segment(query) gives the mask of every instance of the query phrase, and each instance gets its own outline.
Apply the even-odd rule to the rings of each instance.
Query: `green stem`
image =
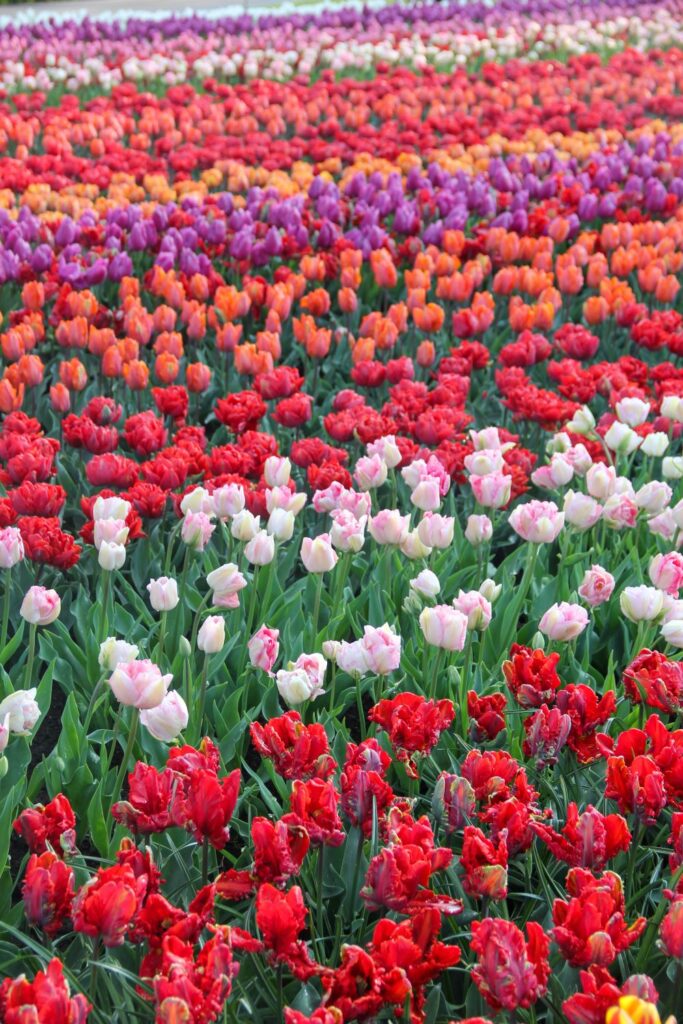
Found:
[[[83,726],[83,732],[86,736],[95,707],[104,685],[104,678],[100,677],[93,690],[88,706]]]
[[[324,885],[324,857],[325,845],[321,844],[318,852],[317,875],[317,887],[316,928],[318,941],[322,943],[323,927],[323,917],[324,895],[323,891]]]
[[[2,627],[2,632],[0,638],[0,651],[4,651],[7,642],[11,596],[12,587],[11,566],[6,570],[5,581],[5,586],[3,606]]]
[[[34,665],[37,627],[37,623],[31,623],[29,631],[29,643],[26,670],[25,676],[24,689],[30,689],[33,676],[33,671]]]
[[[366,736],[366,726],[365,715],[362,700],[362,691],[360,678],[355,679],[356,701],[359,720],[359,726],[362,740],[365,740]]]
[[[162,611],[160,615],[159,632],[159,636],[156,656],[158,665],[162,663],[164,652],[166,632],[167,611]]]
[[[137,731],[139,715],[137,708],[133,708],[124,755],[118,772],[112,797],[110,807],[114,805],[119,798],[131,755],[132,755]],[[120,710],[119,716],[120,718],[122,713]],[[117,826],[114,821],[114,828]]]
[[[102,612],[100,622],[100,634],[99,639],[100,645],[107,638],[109,627],[109,603],[110,581],[111,572],[103,570],[102,577],[102,599],[101,604]]]
[[[198,713],[198,721],[197,740],[201,739],[204,722],[205,706],[206,694],[208,675],[208,667],[210,655],[205,653],[202,669],[199,698]]]
[[[316,588],[313,613],[312,622],[312,646],[315,647],[315,645],[318,633],[318,626],[320,610],[323,579],[323,574],[318,572],[316,582]]]

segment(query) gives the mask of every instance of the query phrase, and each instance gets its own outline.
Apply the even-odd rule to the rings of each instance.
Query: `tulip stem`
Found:
[[[167,613],[166,611],[162,611],[160,615],[159,631],[159,635],[157,651],[157,661],[160,665],[163,659],[165,642]]]
[[[197,739],[201,739],[204,721],[206,692],[208,676],[208,667],[210,655],[205,653],[202,669],[199,698],[198,726]]]
[[[110,809],[116,802],[120,795],[127,769],[129,761],[133,751],[137,731],[139,714],[136,708],[132,708],[132,715],[129,727],[127,741],[122,760],[120,764],[110,805]],[[119,717],[123,716],[120,709]],[[114,830],[117,824],[114,821]]]
[[[109,622],[108,608],[109,602],[110,577],[111,572],[102,570],[102,591],[101,606],[100,635],[99,640],[101,644],[107,637]]]
[[[29,642],[24,689],[30,689],[32,680],[35,655],[37,624],[31,622],[29,630]]]
[[[2,627],[2,631],[0,639],[0,652],[4,650],[7,642],[9,619],[10,603],[12,586],[11,567],[6,570],[5,579],[5,586],[3,606]]]
[[[316,641],[318,634],[318,627],[321,601],[323,578],[323,573],[318,573],[317,575],[315,596],[312,623],[312,645],[315,646]]]

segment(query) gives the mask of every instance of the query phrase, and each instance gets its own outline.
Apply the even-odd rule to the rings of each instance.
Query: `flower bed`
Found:
[[[418,1024],[510,1019],[527,1024],[654,1024],[679,1010],[683,941],[683,552],[683,296],[682,5],[583,4],[571,24],[549,4],[397,7],[281,17],[44,24],[0,28],[0,349],[0,568],[0,1021],[11,1024],[405,1021]]]

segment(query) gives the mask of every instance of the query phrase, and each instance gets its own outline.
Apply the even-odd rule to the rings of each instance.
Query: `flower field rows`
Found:
[[[404,1022],[408,1024],[656,1024],[683,1013],[683,2],[578,4],[442,4],[243,18],[193,17],[5,25],[0,31],[0,1013],[2,1024],[151,1024]]]

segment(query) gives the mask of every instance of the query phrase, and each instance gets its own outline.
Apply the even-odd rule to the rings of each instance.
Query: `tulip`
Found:
[[[364,626],[364,635],[361,641],[365,656],[365,660],[369,671],[377,675],[386,675],[399,668],[401,652],[401,638],[386,622],[382,627],[376,628],[368,625]]]
[[[159,668],[149,660],[141,659],[128,662],[118,662],[109,679],[109,684],[117,700],[123,705],[145,710],[157,707],[163,701],[173,677],[172,674],[162,674]]]
[[[269,514],[276,508],[280,508],[292,512],[295,516],[306,506],[306,497],[305,493],[294,492],[287,486],[277,486],[266,491],[266,507]]]
[[[444,516],[434,512],[426,512],[417,527],[418,535],[423,544],[431,548],[446,549],[453,543],[455,521],[454,517]]]
[[[20,616],[30,624],[44,626],[50,624],[58,618],[61,608],[61,600],[56,591],[47,589],[41,586],[32,586],[25,595],[20,609]]]
[[[231,608],[239,608],[239,601],[238,594],[240,590],[247,586],[247,582],[235,563],[227,563],[210,572],[207,577],[207,582],[213,593],[213,605],[218,607]]]
[[[672,646],[679,648],[683,648],[683,617],[679,618],[668,619],[661,627],[661,633],[666,642]]]
[[[670,595],[676,596],[683,585],[683,555],[676,551],[665,554],[658,554],[651,560],[648,572],[654,586]]]
[[[313,573],[323,573],[331,571],[338,561],[338,556],[333,547],[331,541],[330,534],[324,533],[315,538],[304,538],[301,547],[301,559],[307,571]]]
[[[565,602],[553,605],[545,612],[539,624],[539,630],[552,640],[561,642],[573,640],[582,633],[588,623],[588,615],[585,609],[579,605]]]
[[[411,589],[425,597],[435,597],[439,593],[441,588],[439,580],[435,573],[428,569],[421,571],[414,579],[410,580],[409,585]]]
[[[502,508],[509,503],[511,495],[512,477],[501,472],[494,472],[484,475],[473,475],[468,478],[476,501],[484,507],[497,508]]]
[[[221,616],[213,615],[207,617],[198,631],[197,640],[198,649],[207,654],[211,654],[216,653],[222,649],[225,643],[225,619]]]
[[[302,668],[288,670],[279,670],[276,675],[276,683],[278,691],[285,702],[290,706],[296,706],[312,698],[314,688],[306,671]]]
[[[140,721],[154,738],[162,742],[171,743],[186,728],[189,720],[188,710],[184,700],[176,690],[168,693],[156,707],[140,711]]]
[[[366,446],[366,451],[369,456],[379,456],[388,468],[392,469],[400,465],[402,459],[402,455],[400,450],[393,435],[387,435],[376,440],[370,443]]]
[[[584,530],[592,528],[600,519],[603,513],[603,508],[595,499],[582,493],[570,490],[565,493],[563,509],[566,522],[579,529]]]
[[[147,585],[147,589],[150,596],[150,603],[153,609],[158,612],[166,612],[175,608],[179,604],[178,587],[175,579],[163,576],[156,579],[151,579]]]
[[[605,1024],[661,1024],[660,1016],[655,1004],[636,995],[623,995],[619,997],[618,1002],[606,1010]],[[676,1024],[675,1018],[671,1017],[664,1024]]]
[[[365,539],[365,529],[367,521],[367,516],[361,516],[359,520],[349,511],[340,509],[331,512],[333,522],[330,532],[330,540],[334,547],[340,551],[356,553],[362,549]]]
[[[216,527],[205,512],[188,510],[183,517],[181,531],[182,540],[192,549],[199,552],[204,551]]]
[[[224,520],[236,516],[245,509],[245,496],[243,487],[238,484],[226,484],[218,488],[212,493],[213,506],[215,514],[219,519]]]
[[[447,605],[439,605],[424,608],[419,617],[419,623],[426,642],[431,645],[451,651],[463,650],[467,632],[468,620],[465,614]]]
[[[651,408],[650,404],[636,397],[625,397],[617,402],[615,406],[615,411],[619,420],[630,427],[634,428],[646,422]]]
[[[285,542],[291,539],[294,531],[295,521],[294,513],[280,508],[275,508],[270,514],[266,527],[267,533],[274,537],[278,542]]]
[[[98,658],[98,664],[105,671],[113,671],[119,663],[128,663],[133,661],[137,658],[139,651],[137,645],[131,644],[113,637],[108,637],[100,646]]]
[[[407,533],[400,545],[401,552],[410,560],[426,559],[431,554],[432,548],[423,543],[420,537],[417,528]]]
[[[599,500],[603,501],[615,493],[617,475],[614,467],[606,465],[602,463],[595,463],[588,471],[586,475],[586,484],[588,492],[591,496]]]
[[[25,556],[24,546],[20,530],[14,527],[7,527],[0,530],[0,568],[6,569],[10,569],[21,561]]]
[[[622,613],[633,623],[653,621],[661,615],[664,605],[664,593],[655,587],[641,586],[625,587],[620,596],[620,606]]]
[[[609,600],[614,590],[615,580],[612,575],[599,565],[593,565],[586,572],[578,591],[579,596],[591,607],[595,607]]]
[[[283,486],[289,483],[291,472],[291,463],[289,459],[281,456],[270,456],[265,461],[263,468],[263,477],[269,487]]]
[[[452,603],[453,607],[467,617],[467,629],[483,631],[487,629],[491,621],[492,615],[491,603],[484,597],[480,591],[471,591],[465,592],[460,590],[457,596]]]
[[[374,516],[369,516],[368,525],[370,534],[378,544],[399,546],[408,534],[410,517],[408,515],[402,516],[398,510],[383,509]]]
[[[677,456],[678,457],[665,456],[662,461],[662,474],[666,479],[677,480],[683,478],[683,457]]]
[[[245,557],[250,564],[259,566],[266,565],[272,562],[275,556],[275,545],[274,538],[267,533],[266,530],[259,530],[245,546],[244,552]]]
[[[113,542],[103,541],[100,546],[98,556],[98,563],[103,570],[107,572],[113,571],[121,568],[125,562],[126,556],[126,549],[124,545]]]
[[[336,661],[339,668],[343,671],[351,675],[360,677],[369,671],[366,650],[361,639],[353,642],[342,641],[340,646],[337,651],[337,656]]]
[[[197,486],[184,495],[180,503],[180,509],[184,516],[189,512],[197,513],[201,512],[210,518],[214,513],[213,496],[203,487]]]
[[[36,689],[32,688],[25,690],[18,690],[5,697],[0,703],[0,721],[8,727],[10,732],[22,735],[28,735],[40,717],[40,709],[35,699]]]
[[[671,419],[677,422],[683,423],[683,397],[676,395],[667,395],[662,398],[660,409],[661,416],[667,419]]]
[[[662,512],[667,506],[672,496],[672,492],[670,487],[666,483],[658,481],[652,481],[639,488],[635,495],[635,499],[637,506],[652,515]]]
[[[641,445],[640,450],[642,453],[651,457],[662,457],[669,446],[669,439],[666,433],[659,431],[654,431],[645,437]]]
[[[628,455],[638,449],[642,441],[639,435],[626,424],[615,420],[604,435],[605,444],[613,451],[623,455]]]
[[[596,424],[595,419],[591,411],[587,406],[583,406],[575,412],[571,420],[567,423],[566,428],[573,433],[585,436],[593,434]]]
[[[279,653],[279,630],[263,625],[250,639],[247,646],[251,665],[270,674]]]
[[[564,513],[560,512],[555,503],[532,500],[516,507],[510,515],[509,520],[510,524],[518,535],[528,542],[539,544],[553,542],[562,530],[564,523]]]
[[[386,481],[388,473],[387,465],[379,455],[358,458],[354,472],[354,479],[362,491],[368,491],[378,488]]]
[[[111,519],[125,522],[132,509],[131,503],[125,499],[115,496],[105,498],[100,496],[96,500],[93,506],[92,515],[94,522]]]
[[[474,548],[491,541],[493,533],[493,525],[491,519],[485,515],[469,515],[464,533],[466,539]]]

